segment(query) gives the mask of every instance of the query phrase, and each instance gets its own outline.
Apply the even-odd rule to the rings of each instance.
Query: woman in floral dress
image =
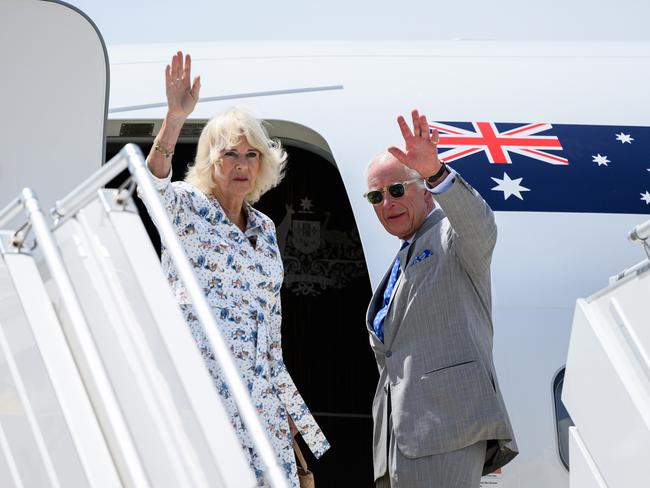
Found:
[[[277,244],[274,224],[269,218],[251,206],[264,193],[278,184],[282,177],[287,155],[278,143],[270,140],[260,122],[241,110],[232,109],[210,120],[199,138],[196,160],[189,170],[184,181],[171,183],[171,159],[181,128],[199,99],[200,77],[191,80],[191,57],[178,52],[166,68],[165,76],[168,111],[147,160],[148,166],[172,221],[236,362],[276,453],[292,486],[299,487],[292,444],[293,437],[298,431],[317,458],[330,447],[299,393],[282,360],[280,294],[283,278],[283,267]],[[163,247],[162,264],[177,300],[221,396],[260,485],[264,485],[263,466],[244,427],[194,309],[169,255]]]

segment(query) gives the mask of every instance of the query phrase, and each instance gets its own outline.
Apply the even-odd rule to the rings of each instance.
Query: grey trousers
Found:
[[[398,448],[392,430],[392,423],[389,416],[388,467],[387,473],[376,481],[376,488],[479,488],[482,470],[485,461],[486,441],[482,441],[455,451],[412,459],[405,457]]]

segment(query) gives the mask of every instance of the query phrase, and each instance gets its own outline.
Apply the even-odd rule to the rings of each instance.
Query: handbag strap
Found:
[[[302,468],[306,471],[308,470],[308,467],[305,459],[297,442],[294,437],[293,442],[293,446],[294,452],[299,463]]]

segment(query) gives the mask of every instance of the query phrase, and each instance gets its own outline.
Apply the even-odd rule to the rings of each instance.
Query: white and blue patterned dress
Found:
[[[206,195],[186,182],[171,182],[171,173],[166,179],[159,179],[152,175],[153,179],[215,316],[222,333],[230,348],[275,450],[293,487],[299,487],[294,453],[287,415],[289,413],[301,435],[316,457],[320,457],[330,446],[297,389],[283,362],[281,343],[281,305],[280,292],[283,281],[283,266],[277,245],[275,227],[269,218],[246,203],[247,229],[243,232],[229,220],[216,198]],[[237,411],[235,403],[223,378],[190,299],[169,255],[163,246],[162,265],[177,300],[219,392],[242,444],[249,455],[251,464],[261,486],[263,467]]]

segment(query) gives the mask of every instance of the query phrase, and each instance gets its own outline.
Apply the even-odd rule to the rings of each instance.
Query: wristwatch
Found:
[[[425,184],[429,189],[433,188],[433,186],[444,174],[448,172],[446,164],[443,160],[440,160],[441,164],[441,166],[439,170],[433,175],[427,178],[425,178]]]

